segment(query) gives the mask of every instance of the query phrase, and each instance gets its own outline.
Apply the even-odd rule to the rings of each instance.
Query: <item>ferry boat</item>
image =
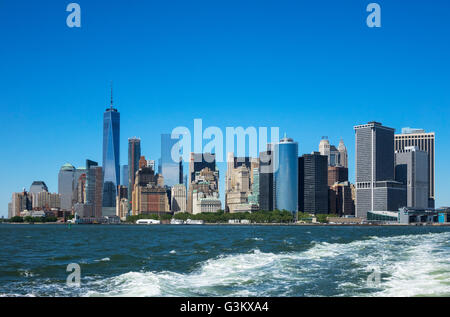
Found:
[[[148,219],[140,219],[136,221],[136,224],[141,225],[145,225],[160,224],[161,222],[160,220]]]

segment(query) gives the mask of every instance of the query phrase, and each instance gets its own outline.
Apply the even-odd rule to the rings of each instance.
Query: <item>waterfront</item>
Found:
[[[32,225],[12,225],[0,224],[0,238],[5,242],[0,252],[0,295],[5,296],[450,296],[450,227],[322,226],[137,226],[127,225],[76,226]],[[66,268],[69,263],[78,263],[81,268],[81,288],[66,287]],[[381,272],[379,285],[368,285],[367,279],[370,274],[377,271]]]

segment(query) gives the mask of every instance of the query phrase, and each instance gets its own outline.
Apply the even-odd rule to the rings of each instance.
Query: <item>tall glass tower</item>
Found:
[[[165,185],[172,187],[173,186],[180,183],[180,149],[178,144],[179,138],[172,138],[172,134],[161,134],[161,170],[164,180]],[[177,156],[175,161],[172,153]]]
[[[120,182],[120,113],[113,106],[112,87],[111,90],[111,102],[110,107],[105,110],[103,124],[103,207],[115,207],[116,197],[116,189]]]
[[[275,194],[275,207],[279,210],[286,210],[295,213],[298,209],[298,143],[285,136],[280,142],[274,144],[275,164],[274,178]]]

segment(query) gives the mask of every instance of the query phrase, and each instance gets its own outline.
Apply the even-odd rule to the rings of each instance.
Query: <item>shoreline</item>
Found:
[[[450,223],[422,224],[399,224],[395,223],[391,224],[334,224],[320,223],[316,224],[308,223],[301,223],[297,224],[291,223],[258,223],[246,224],[215,223],[193,224],[139,224],[131,223],[109,224],[75,224],[71,223],[70,226],[74,225],[77,226],[106,226],[104,225],[113,226],[127,225],[130,226],[192,226],[198,227],[203,226],[241,226],[245,227],[258,226],[271,226],[275,227],[284,226],[289,226],[293,227],[298,226],[318,227],[322,226],[335,227],[450,227]],[[68,223],[14,223],[4,222],[0,224],[13,225],[64,225],[68,226],[70,224]]]

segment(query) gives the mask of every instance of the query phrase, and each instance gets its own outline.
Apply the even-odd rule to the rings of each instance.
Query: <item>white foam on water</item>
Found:
[[[104,257],[106,258],[103,258],[99,260],[94,260],[97,262],[106,262],[110,261],[110,258],[108,257]]]
[[[172,254],[176,254],[177,252],[174,250],[172,250],[168,253]]]
[[[196,270],[186,273],[180,273],[167,271],[159,272],[130,272],[115,277],[89,282],[86,286],[85,296],[298,296],[307,295],[328,296],[333,289],[332,296],[450,296],[450,232],[442,233],[388,237],[369,237],[365,240],[359,240],[348,243],[315,242],[308,250],[299,252],[277,253],[262,252],[257,249],[250,252],[216,257],[200,263]],[[380,283],[374,287],[367,285],[367,278],[374,270],[381,273]],[[325,283],[325,287],[317,285]]]

